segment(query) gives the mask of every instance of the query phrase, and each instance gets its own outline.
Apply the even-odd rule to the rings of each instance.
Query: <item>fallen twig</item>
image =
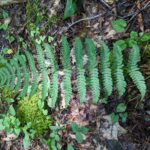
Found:
[[[9,5],[9,4],[18,3],[22,3],[27,1],[25,0],[0,0],[0,6]]]

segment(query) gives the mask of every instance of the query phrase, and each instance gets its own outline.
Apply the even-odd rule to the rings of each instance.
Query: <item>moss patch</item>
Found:
[[[49,116],[45,116],[39,108],[38,106],[38,102],[40,98],[39,99],[39,94],[35,94],[30,100],[28,97],[25,97],[23,100],[19,101],[17,109],[17,115],[22,124],[25,125],[27,123],[31,122],[31,129],[32,129],[36,132],[35,136],[39,136],[44,134],[48,129],[52,122],[52,121]]]

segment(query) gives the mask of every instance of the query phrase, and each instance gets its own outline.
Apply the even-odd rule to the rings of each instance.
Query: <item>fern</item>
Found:
[[[17,55],[17,59],[19,60],[21,66],[22,66],[24,77],[24,83],[23,88],[21,92],[18,97],[18,98],[23,97],[25,97],[26,93],[27,94],[29,83],[29,73],[27,71],[25,57],[22,55]]]
[[[82,103],[85,102],[86,94],[86,82],[84,74],[85,74],[85,71],[83,67],[83,48],[80,38],[76,38],[75,41],[75,45],[74,43],[75,47],[75,56],[76,60],[77,72],[77,87],[80,99],[81,104]]]
[[[33,79],[31,88],[30,97],[34,95],[37,89],[38,85],[38,73],[36,69],[34,60],[30,52],[29,51],[25,51],[25,54],[28,60],[30,68],[31,74],[32,72]]]
[[[126,86],[126,84],[123,73],[123,60],[122,49],[116,44],[114,44],[113,47],[113,73],[115,78],[117,91],[118,91],[119,96],[122,96],[124,94]]]
[[[101,46],[101,66],[102,80],[104,88],[105,96],[107,97],[111,95],[112,91],[112,81],[111,74],[110,63],[109,59],[110,55],[110,52],[108,46],[102,41],[100,42]]]
[[[58,66],[57,64],[55,55],[54,55],[52,47],[48,44],[45,43],[44,45],[46,52],[48,58],[49,58],[51,65],[52,74],[51,85],[51,91],[50,89],[51,93],[51,102],[48,103],[52,105],[49,105],[53,108],[55,108],[55,107],[58,97]]]
[[[97,103],[99,99],[100,93],[100,88],[98,74],[98,69],[95,67],[97,67],[96,56],[96,50],[95,46],[93,42],[90,38],[87,38],[85,42],[86,44],[87,53],[88,59],[88,68],[90,76],[90,86],[92,91],[93,103]]]
[[[38,60],[41,72],[42,72],[42,100],[45,100],[46,96],[47,98],[48,92],[48,85],[47,82],[48,84],[47,79],[47,75],[48,77],[46,66],[44,62],[45,61],[43,52],[42,51],[42,47],[38,44],[36,44],[36,48],[37,52]]]
[[[134,83],[137,87],[141,94],[141,99],[143,99],[145,95],[146,91],[146,86],[144,78],[141,72],[140,72],[138,67],[137,64],[140,60],[140,51],[138,46],[137,45],[133,45],[133,49],[132,47],[129,57],[128,66],[129,77],[130,76]]]
[[[68,42],[65,36],[62,36],[62,45],[61,49],[62,61],[64,72],[63,87],[65,98],[65,102],[67,107],[68,106],[70,101],[72,92],[71,81],[71,73],[70,58],[70,50]]]

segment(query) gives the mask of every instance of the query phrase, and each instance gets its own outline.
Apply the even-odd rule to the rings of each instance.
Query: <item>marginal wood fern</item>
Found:
[[[18,99],[27,96],[32,97],[39,89],[41,92],[41,97],[43,101],[46,100],[48,101],[48,106],[55,109],[58,98],[59,88],[59,81],[58,83],[59,75],[59,67],[57,63],[55,54],[53,48],[47,43],[40,44],[42,45],[37,44],[35,45],[37,54],[37,58],[36,61],[30,52],[26,50],[25,52],[20,54],[18,52],[14,55],[12,59],[7,60],[2,56],[0,56],[0,88],[6,87],[18,93]],[[125,80],[124,72],[123,51],[119,44],[115,43],[111,53],[105,42],[101,41],[100,44],[100,72],[99,74],[96,48],[92,39],[86,38],[84,46],[81,39],[77,37],[74,43],[74,48],[76,64],[77,85],[77,89],[81,104],[82,103],[86,102],[86,86],[89,84],[86,84],[86,78],[88,74],[90,81],[89,85],[91,90],[93,102],[95,104],[99,101],[100,97],[100,81],[102,84],[102,88],[104,89],[105,97],[106,98],[112,94],[113,88],[113,81],[119,96],[123,96],[125,92],[127,84]],[[72,87],[71,83],[72,71],[70,53],[70,49],[69,44],[66,37],[63,34],[61,45],[61,59],[64,73],[62,85],[63,89],[65,102],[66,106],[69,106],[72,94]],[[145,95],[146,91],[146,86],[144,78],[138,67],[138,63],[140,60],[140,51],[138,45],[133,45],[129,55],[127,66],[127,70],[129,75],[140,92],[141,94],[141,99],[143,99]],[[87,65],[84,65],[83,60],[83,54],[84,50],[88,57]],[[50,64],[44,63],[50,60]],[[32,79],[30,81],[30,74]],[[110,55],[112,59],[110,60]],[[50,73],[48,72],[50,69]]]

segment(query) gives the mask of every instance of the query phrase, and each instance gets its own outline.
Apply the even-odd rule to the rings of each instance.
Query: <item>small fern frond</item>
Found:
[[[18,97],[19,98],[25,97],[25,96],[27,93],[29,85],[29,74],[27,70],[26,63],[26,61],[24,55],[18,55],[17,57],[23,70],[24,78],[24,83],[23,88],[21,92]]]
[[[44,55],[43,52],[42,47],[38,44],[36,44],[36,48],[37,52],[38,60],[41,72],[42,72],[42,100],[45,100],[46,96],[47,98],[48,92],[48,85],[47,76],[48,78],[47,69],[45,63]]]
[[[141,94],[141,99],[143,99],[146,93],[146,84],[143,76],[141,72],[140,72],[138,67],[137,64],[140,60],[140,51],[138,46],[137,45],[133,45],[133,49],[132,47],[129,57],[128,66],[129,77],[130,76],[134,83],[137,87]]]
[[[110,59],[109,61],[110,56],[110,52],[108,46],[104,43],[106,42],[101,41],[100,43],[101,47],[101,64],[102,80],[104,88],[105,96],[107,97],[111,95],[112,91],[112,84],[113,86],[112,81],[111,73],[110,64]]]
[[[28,60],[30,68],[30,70],[32,74],[33,79],[32,83],[31,90],[29,97],[33,96],[35,93],[38,87],[38,74],[37,69],[36,69],[34,60],[30,52],[29,51],[25,51],[25,54]]]
[[[123,60],[122,49],[116,44],[114,44],[113,49],[113,73],[115,78],[116,86],[119,96],[122,96],[125,92],[126,84],[123,73]]]
[[[62,60],[63,68],[66,69],[71,69],[70,62],[70,51],[69,44],[66,37],[63,35],[62,36],[62,43],[61,50]]]
[[[93,103],[97,104],[96,103],[98,102],[100,95],[100,88],[98,74],[98,69],[95,67],[97,67],[96,56],[96,48],[93,42],[90,38],[87,38],[85,42],[86,44],[87,53],[88,59],[88,68],[90,76],[90,85],[92,92]]]
[[[71,71],[69,70],[64,70],[64,77],[62,85],[63,85],[63,88],[65,100],[65,105],[68,106],[71,98],[72,93],[71,80]]]
[[[58,66],[56,60],[56,58],[53,52],[53,50],[51,46],[49,44],[45,43],[44,45],[46,52],[48,58],[49,58],[51,66],[52,74],[50,93],[51,95],[51,100],[50,98],[51,102],[50,101],[51,105],[50,107],[55,108],[56,103],[58,98]]]

